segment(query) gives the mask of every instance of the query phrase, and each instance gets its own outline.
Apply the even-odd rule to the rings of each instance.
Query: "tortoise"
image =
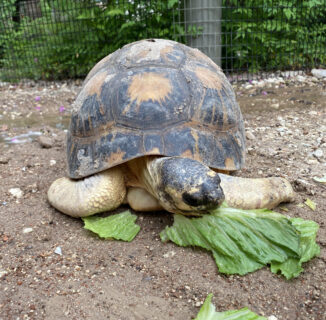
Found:
[[[173,213],[188,215],[201,215],[219,206],[224,200],[231,206],[245,209],[262,208],[273,208],[281,202],[294,200],[294,192],[289,182],[280,177],[250,179],[229,175],[245,166],[245,139],[243,119],[232,87],[220,68],[201,51],[173,41],[160,39],[148,39],[129,44],[109,55],[96,64],[85,79],[83,86],[74,103],[67,138],[67,159],[69,176],[54,181],[48,191],[48,200],[57,210],[74,217],[82,217],[105,211],[113,210],[126,202],[136,211],[166,210]]]

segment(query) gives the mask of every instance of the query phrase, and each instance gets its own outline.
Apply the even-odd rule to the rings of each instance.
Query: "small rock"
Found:
[[[59,247],[56,247],[54,253],[60,255],[62,255],[62,252],[61,247],[57,246]]]
[[[247,148],[247,153],[250,155],[254,155],[255,153],[255,149],[250,147]]]
[[[313,152],[313,156],[317,157],[315,158],[319,158],[323,157],[323,150],[319,149],[317,149]]]
[[[8,164],[9,160],[9,158],[5,157],[0,157],[0,164]]]
[[[326,78],[326,69],[312,69],[311,72],[315,77],[320,78]]]
[[[319,163],[317,159],[308,159],[304,161],[306,162],[305,163],[309,165],[318,165]]]
[[[17,198],[18,198],[18,199],[23,197],[23,191],[19,188],[11,188],[10,190],[9,188],[9,193],[13,196]]]
[[[43,136],[39,136],[38,141],[42,148],[52,148],[53,146],[53,142],[51,138],[47,137],[42,135]]]
[[[0,270],[0,278],[1,278],[8,274],[8,272],[4,270]]]
[[[23,233],[29,233],[33,231],[33,228],[29,227],[23,229]]]
[[[50,161],[50,166],[54,166],[56,164],[56,160],[52,159]]]
[[[268,149],[262,148],[261,148],[257,151],[258,155],[269,158],[269,157],[277,155],[277,151],[271,148],[266,148]]]
[[[274,109],[279,109],[280,105],[279,103],[274,103],[276,104],[271,104],[271,107]]]
[[[278,153],[275,149],[271,148],[268,148],[267,150],[267,154],[270,156],[274,156],[278,154]]]
[[[272,315],[268,317],[267,320],[278,320],[278,318],[273,315]]]
[[[254,134],[250,131],[246,131],[246,138],[250,140],[255,140],[256,138]]]
[[[173,251],[170,251],[164,254],[163,255],[164,258],[171,258],[172,257],[177,253]]]
[[[33,193],[36,193],[38,191],[38,187],[37,183],[34,183],[26,186],[25,191]]]
[[[258,88],[263,88],[265,85],[265,81],[261,80],[255,84]]]
[[[305,82],[306,81],[306,77],[299,75],[296,77],[299,82]]]

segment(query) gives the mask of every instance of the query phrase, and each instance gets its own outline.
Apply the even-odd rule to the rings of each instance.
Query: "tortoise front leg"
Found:
[[[260,178],[244,178],[222,174],[220,173],[219,175],[221,179],[221,185],[224,192],[226,202],[229,206],[242,209],[256,209],[263,208],[272,209],[282,202],[289,202],[294,200],[296,195],[290,183],[285,179],[280,177]]]
[[[48,199],[51,205],[61,212],[74,217],[83,217],[95,214],[101,212],[114,210],[122,204],[126,195],[126,189],[123,172],[119,167],[115,167],[89,177],[78,180],[74,180],[64,177],[53,182],[48,191]]]

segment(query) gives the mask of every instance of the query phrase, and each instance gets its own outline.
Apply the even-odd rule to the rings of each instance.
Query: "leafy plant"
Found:
[[[1,4],[0,17],[0,78],[7,80],[15,80],[20,78],[49,79],[56,79],[74,77],[84,77],[96,62],[125,44],[141,39],[153,37],[185,41],[185,34],[193,36],[200,35],[203,31],[200,26],[190,25],[184,31],[182,0],[158,0],[154,1],[140,0],[104,0],[100,2],[95,0],[39,0],[38,5],[39,14],[35,16],[25,15],[17,19],[17,2],[27,6],[30,2],[11,0],[3,0]],[[223,68],[230,70],[248,70],[254,72],[262,70],[296,69],[314,66],[326,66],[326,9],[323,0],[282,0],[276,2],[272,0],[223,0],[222,27]]]
[[[233,44],[224,46],[223,56],[232,57],[225,60],[228,65],[222,66],[228,69],[232,68],[249,71],[291,69],[304,68],[309,66],[326,65],[326,10],[324,0],[309,0],[305,1],[293,0],[282,0],[276,2],[272,0],[223,0],[223,44]]]
[[[17,78],[24,77],[38,79],[55,79],[84,76],[98,60],[126,44],[140,39],[152,37],[173,39],[174,30],[171,22],[176,11],[171,10],[178,4],[178,0],[160,1],[107,1],[100,5],[94,0],[75,1],[71,0],[40,0],[41,17],[36,17],[23,16],[18,26],[11,18],[14,11],[14,0],[8,0],[8,9],[5,14],[10,23],[4,30],[3,34],[0,38],[0,43],[3,47],[3,54],[0,61],[2,68],[2,79],[11,78],[13,70]],[[2,14],[1,20],[5,20]]]

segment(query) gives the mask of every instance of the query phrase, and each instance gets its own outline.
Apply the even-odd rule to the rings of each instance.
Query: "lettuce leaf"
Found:
[[[320,248],[315,241],[319,225],[313,221],[306,220],[299,218],[290,218],[292,225],[296,228],[300,235],[300,248],[301,252],[300,259],[289,259],[282,263],[272,262],[271,265],[271,271],[275,273],[281,272],[287,279],[292,279],[290,278],[296,277],[303,271],[302,264],[303,263],[308,261],[314,257],[320,255]]]
[[[237,274],[242,275],[259,269],[268,264],[272,266],[272,272],[279,272],[289,279],[297,276],[302,270],[301,264],[319,254],[319,248],[315,241],[318,226],[315,222],[298,219],[290,219],[278,213],[266,209],[252,210],[244,210],[227,207],[224,205],[216,210],[199,218],[190,218],[180,215],[174,215],[174,226],[164,228],[160,235],[163,242],[170,240],[180,246],[198,246],[211,251],[220,272],[227,274]]]
[[[97,234],[101,238],[121,240],[131,242],[138,233],[141,228],[137,225],[135,223],[137,216],[130,213],[130,211],[126,211],[121,213],[109,216],[104,218],[96,216],[92,216],[81,218],[84,222],[84,228],[89,230]]]
[[[243,308],[239,310],[232,310],[224,312],[216,312],[215,307],[211,302],[212,296],[212,294],[209,294],[206,299],[197,316],[194,320],[268,320],[264,317],[258,316],[247,308]]]

